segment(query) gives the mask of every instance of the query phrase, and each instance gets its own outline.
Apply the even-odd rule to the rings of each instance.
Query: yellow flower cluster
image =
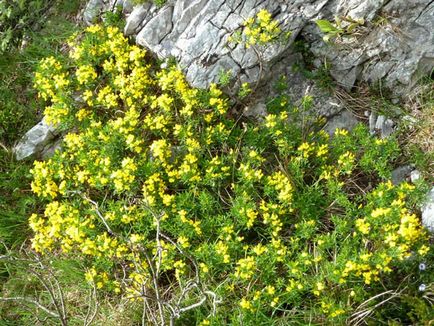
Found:
[[[90,265],[85,278],[99,289],[104,288],[140,299],[144,289],[153,292],[152,275],[163,275],[171,284],[184,286],[198,275],[226,284],[218,289],[226,297],[235,299],[242,315],[262,308],[268,313],[286,304],[300,306],[301,298],[308,296],[328,318],[338,318],[348,313],[331,296],[378,282],[383,274],[390,273],[398,260],[406,260],[412,253],[426,254],[429,248],[418,243],[426,236],[418,219],[406,204],[406,194],[412,190],[407,183],[397,187],[385,182],[368,194],[361,204],[345,193],[344,185],[358,165],[359,154],[346,130],[337,130],[334,138],[342,145],[330,143],[324,132],[295,134],[298,127],[287,123],[292,118],[286,110],[267,115],[260,124],[234,122],[228,118],[229,101],[214,83],[208,91],[190,88],[181,71],[173,66],[155,73],[155,66],[146,62],[146,53],[126,40],[118,29],[91,25],[84,36],[71,41],[70,66],[50,57],[42,62],[35,79],[41,97],[49,102],[45,114],[66,129],[62,149],[46,162],[34,162],[32,190],[47,202],[44,213],[30,216],[30,225],[34,233],[32,245],[37,252],[58,251],[84,256]],[[278,29],[268,13],[261,11],[247,29],[249,36],[269,35],[258,42],[266,41]]]
[[[54,198],[56,197],[59,190],[59,187],[53,179],[55,172],[52,161],[50,160],[45,162],[41,162],[35,161],[34,166],[31,172],[34,178],[31,184],[31,188],[34,193],[38,195],[43,197]]]
[[[87,84],[93,82],[97,77],[97,73],[92,65],[84,65],[79,67],[78,67],[76,71],[76,75],[77,81],[81,84]]]
[[[237,261],[237,267],[236,265],[234,276],[245,280],[249,280],[254,275],[256,268],[256,262],[254,257],[248,256]]]
[[[262,9],[253,17],[248,18],[244,23],[243,34],[245,38],[245,44],[248,49],[250,46],[259,45],[264,45],[270,42],[276,40],[280,36],[281,32],[278,21],[272,19],[271,13],[264,9]]]
[[[275,188],[275,189],[278,193],[277,197],[282,204],[286,206],[290,206],[292,201],[293,186],[288,178],[283,172],[279,171],[277,172],[276,172],[272,175],[267,177],[267,184]]]
[[[116,191],[121,192],[125,190],[129,190],[131,189],[130,185],[134,182],[135,178],[134,173],[137,169],[137,167],[133,159],[129,158],[124,158],[121,163],[121,168],[114,171],[111,175]]]

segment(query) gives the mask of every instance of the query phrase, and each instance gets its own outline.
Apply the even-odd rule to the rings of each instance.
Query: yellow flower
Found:
[[[313,293],[317,296],[319,296],[321,292],[325,289],[325,285],[321,282],[317,282],[315,285],[315,287],[313,291]]]
[[[336,128],[335,132],[334,133],[335,136],[348,136],[348,131],[346,129],[342,129]]]
[[[240,278],[246,280],[250,279],[253,276],[256,269],[256,262],[254,258],[250,256],[238,260],[234,275],[236,276],[234,277]]]
[[[365,219],[357,219],[355,222],[356,228],[363,234],[368,234],[370,230],[370,223],[365,221]]]
[[[244,298],[243,297],[239,303],[240,307],[245,310],[248,310],[253,311],[253,308],[251,302]]]
[[[76,71],[76,75],[77,81],[81,84],[87,84],[93,81],[97,78],[97,74],[95,70],[92,66],[88,65],[83,65],[78,67]]]

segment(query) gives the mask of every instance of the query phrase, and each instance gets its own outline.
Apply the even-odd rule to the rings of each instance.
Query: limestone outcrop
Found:
[[[198,87],[206,87],[211,82],[217,81],[221,70],[231,70],[240,81],[255,82],[275,73],[272,65],[293,52],[292,45],[295,40],[302,38],[308,45],[318,64],[329,64],[331,74],[339,84],[349,89],[359,80],[378,84],[391,90],[396,95],[402,95],[411,88],[420,76],[430,72],[434,65],[434,2],[427,0],[404,1],[376,0],[303,0],[281,1],[245,0],[169,0],[165,6],[158,8],[150,2],[135,7],[127,19],[125,33],[136,37],[137,43],[147,47],[161,58],[175,57],[183,68],[191,85]],[[228,43],[228,37],[237,30],[242,29],[242,24],[245,19],[252,16],[263,8],[267,9],[280,24],[281,29],[292,33],[286,43],[270,46],[261,58],[266,68],[264,73],[260,73],[259,60],[252,49],[245,49],[242,45],[232,46]],[[336,17],[365,20],[350,34],[341,36],[333,42],[328,44],[323,41],[323,34],[315,24],[316,19],[325,19],[333,22]]]
[[[337,126],[351,128],[358,120],[348,111],[344,111],[339,101],[321,90],[310,80],[291,68],[302,63],[303,59],[294,46],[296,41],[302,41],[312,55],[311,61],[317,66],[328,66],[333,77],[341,86],[350,89],[360,80],[389,89],[397,97],[406,93],[421,75],[430,73],[434,66],[434,1],[426,0],[276,0],[168,0],[164,6],[158,7],[150,0],[134,7],[130,0],[90,0],[84,10],[83,19],[86,24],[92,24],[103,12],[120,8],[126,17],[125,34],[135,37],[137,43],[146,47],[161,59],[176,58],[192,86],[203,88],[219,80],[221,73],[230,71],[234,81],[233,90],[245,81],[253,84],[260,95],[249,107],[246,114],[260,114],[265,106],[266,99],[273,95],[273,85],[281,75],[285,76],[288,86],[286,91],[295,103],[305,94],[313,95],[316,111],[329,119],[328,128],[331,133]],[[284,42],[280,42],[258,49],[227,41],[234,32],[243,30],[243,22],[262,9],[267,9],[279,23],[280,30],[292,33]],[[323,41],[324,34],[314,22],[319,19],[325,19],[333,23],[337,16],[341,20],[359,20],[361,24],[348,33],[344,33],[329,43]],[[37,136],[30,139],[26,136],[17,147],[17,157],[24,158],[47,144],[46,138]],[[371,130],[380,130],[383,138],[393,132],[394,122],[384,117],[373,114]],[[41,145],[37,144],[37,139],[41,139]]]

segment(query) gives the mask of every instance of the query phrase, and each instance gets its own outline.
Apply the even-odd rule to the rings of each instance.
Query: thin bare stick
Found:
[[[93,205],[98,216],[101,220],[106,228],[108,233],[111,235],[114,235],[113,231],[111,229],[107,223],[104,217],[99,210],[99,208],[98,203],[85,196],[82,198],[86,200]]]
[[[49,286],[46,281],[44,279],[39,273],[34,270],[29,270],[36,276],[43,286],[47,291],[55,307],[62,325],[65,326],[67,325],[66,316],[62,315],[62,310],[58,303],[58,301],[53,291],[53,286],[49,277],[47,280],[49,280],[50,284]]]
[[[165,326],[165,321],[162,303],[161,304],[160,293],[158,284],[158,280],[156,276],[155,270],[153,267],[152,261],[151,260],[147,254],[145,250],[144,253],[151,271],[152,275],[152,279],[154,287],[157,305],[160,316],[161,326]]]
[[[207,297],[205,296],[203,296],[200,301],[189,306],[182,308],[179,309],[179,313],[182,313],[193,309],[198,307],[202,305],[206,302]]]
[[[89,307],[85,317],[84,324],[84,326],[88,326],[91,325],[91,324],[95,318],[97,313],[99,304],[96,292],[96,288],[95,284],[92,284],[92,289],[89,298]],[[92,297],[94,298],[94,302],[95,302],[92,316],[89,318],[92,308]]]
[[[52,311],[45,307],[37,301],[29,298],[21,297],[0,297],[0,301],[20,301],[25,302],[36,305],[39,308],[51,316],[55,318],[61,319],[61,317],[56,313]]]

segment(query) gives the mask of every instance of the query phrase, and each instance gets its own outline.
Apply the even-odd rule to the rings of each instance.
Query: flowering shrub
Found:
[[[242,31],[238,31],[231,35],[228,41],[233,42],[245,44],[246,48],[257,45],[262,46],[270,44],[272,42],[279,40],[283,33],[279,27],[279,21],[272,19],[271,13],[264,9],[261,9],[255,16],[247,18],[243,23],[243,27]],[[291,35],[287,33],[287,36]]]
[[[136,300],[144,300],[150,322],[161,323],[180,318],[187,324],[216,325],[261,322],[266,324],[276,317],[341,322],[353,314],[362,302],[381,290],[382,278],[427,254],[426,233],[413,211],[417,189],[406,182],[396,187],[389,182],[390,162],[398,153],[396,141],[372,138],[364,126],[358,126],[352,134],[338,129],[332,139],[313,125],[310,130],[294,122],[300,109],[292,107],[284,96],[270,102],[272,112],[259,122],[231,119],[228,114],[230,103],[214,84],[206,91],[190,88],[181,72],[174,65],[159,71],[141,48],[128,43],[116,27],[91,26],[71,42],[69,58],[48,58],[42,61],[34,79],[40,96],[48,102],[45,112],[48,121],[66,131],[62,148],[50,160],[34,163],[32,190],[46,202],[45,212],[31,215],[30,225],[34,232],[32,247],[40,253],[57,252],[82,259],[89,267],[85,278],[97,288]]]

